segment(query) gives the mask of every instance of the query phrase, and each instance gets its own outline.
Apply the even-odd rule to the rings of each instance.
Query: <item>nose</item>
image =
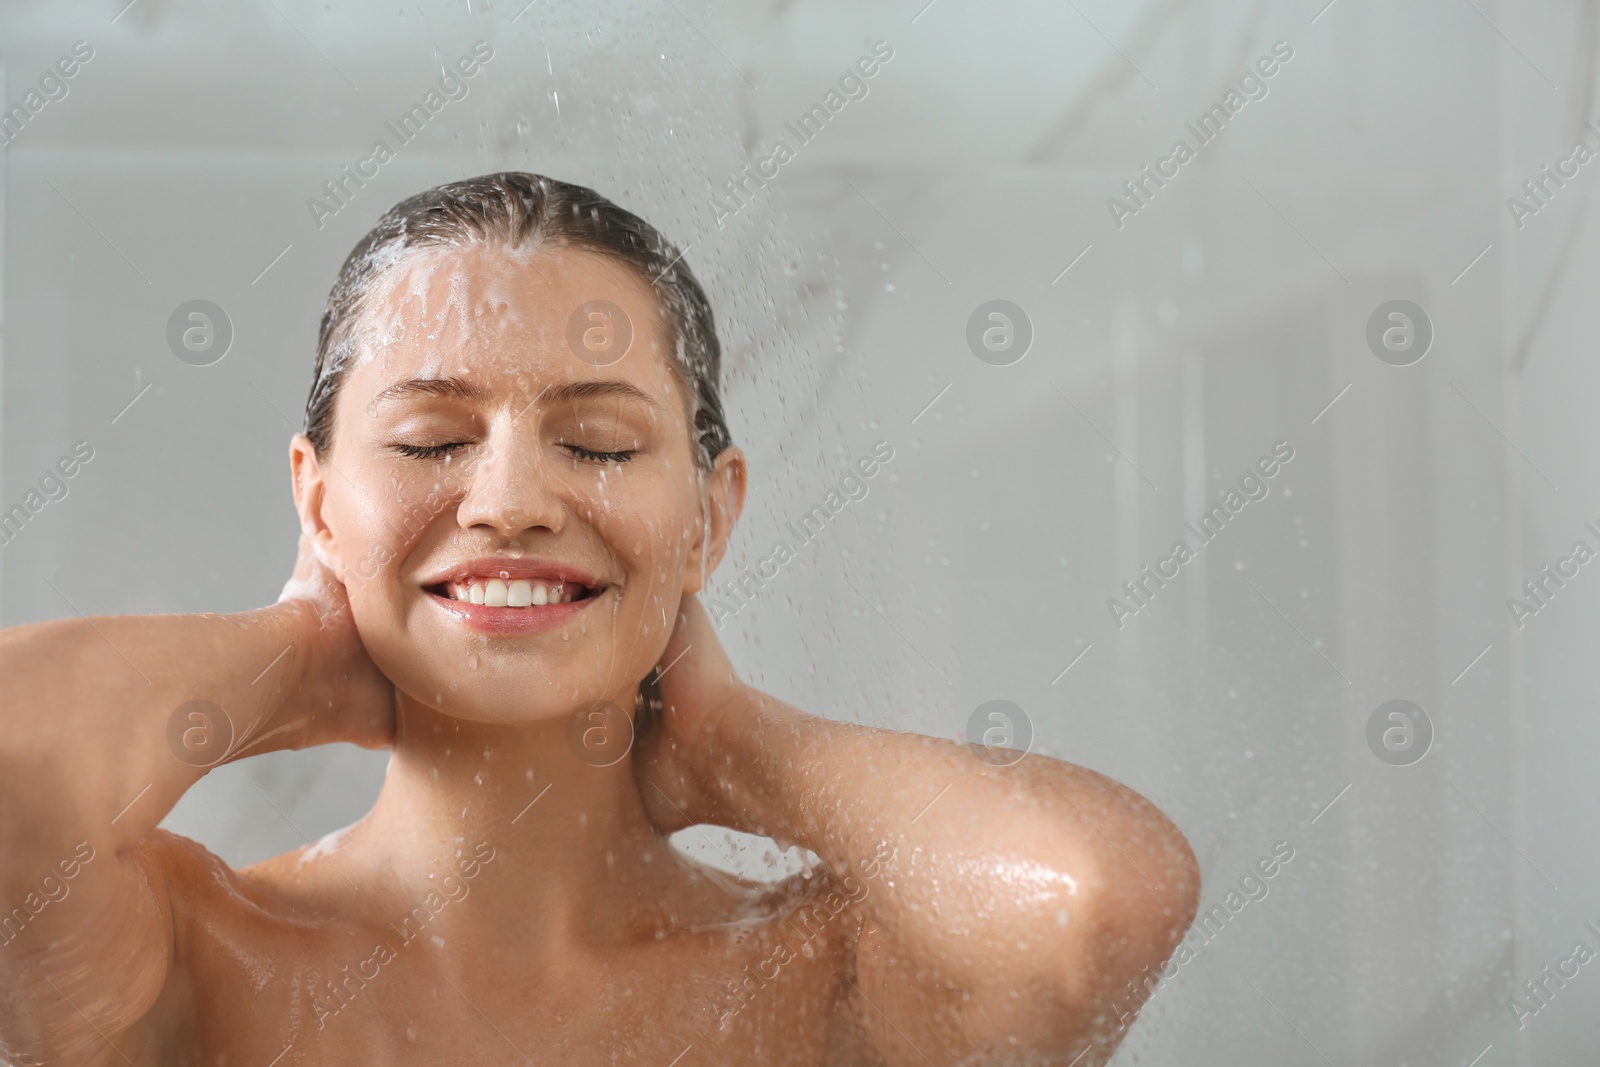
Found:
[[[531,528],[542,528],[557,534],[563,527],[568,510],[556,489],[557,482],[540,452],[535,434],[520,426],[502,425],[482,444],[465,476],[465,492],[457,508],[458,523],[464,530],[483,525],[511,537]]]

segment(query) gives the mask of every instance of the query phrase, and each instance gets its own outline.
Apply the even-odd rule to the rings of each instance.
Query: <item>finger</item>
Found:
[[[684,594],[681,599],[676,625],[661,658],[660,670],[668,678],[681,671],[684,681],[691,677],[720,683],[729,679],[733,672],[732,665],[716,636],[716,632],[708,613],[695,594]]]
[[[687,611],[694,600],[694,594],[682,594],[668,641],[661,657],[663,662],[671,662],[689,642],[685,635],[689,616]]]
[[[707,610],[696,596],[690,596],[685,607],[686,637],[704,657],[707,663],[725,669],[731,669],[731,663],[717,635],[717,631]]]

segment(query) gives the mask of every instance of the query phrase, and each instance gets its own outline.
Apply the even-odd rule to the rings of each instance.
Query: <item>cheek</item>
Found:
[[[638,643],[642,657],[636,667],[646,669],[659,658],[671,634],[684,585],[685,551],[680,547],[683,542],[674,529],[662,528],[650,537],[642,554],[637,558],[630,591],[632,604],[624,607],[623,627]]]
[[[389,627],[397,598],[397,558],[389,538],[379,531],[363,529],[354,540],[353,553],[346,559],[345,584],[352,614],[358,627],[365,635]]]
[[[386,597],[395,586],[400,566],[415,546],[442,517],[446,501],[435,492],[432,484],[413,486],[400,483],[392,478],[377,478],[379,490],[343,495],[330,516],[330,523],[353,609]]]
[[[648,586],[653,591],[671,583],[675,574],[681,572],[689,540],[683,536],[685,522],[675,509],[657,510],[650,517],[618,515],[608,530],[602,530],[602,534],[613,547],[629,573],[629,582]]]
[[[613,499],[610,507],[594,509],[594,526],[625,570],[627,582],[622,607],[622,625],[637,629],[642,636],[666,638],[661,628],[672,618],[684,583],[686,562],[697,524],[691,505],[670,491],[661,490],[646,497],[637,496],[631,500]]]

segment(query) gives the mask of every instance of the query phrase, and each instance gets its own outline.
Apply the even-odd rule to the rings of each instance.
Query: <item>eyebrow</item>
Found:
[[[446,376],[407,379],[388,387],[373,400],[373,407],[382,402],[416,396],[434,396],[479,401],[487,398],[488,392],[476,383],[459,377]],[[657,401],[630,383],[620,379],[570,381],[550,386],[541,392],[534,402],[542,400],[555,404],[609,396],[640,401],[654,407],[659,407]]]
[[[450,397],[467,400],[481,400],[486,396],[485,391],[473,382],[458,377],[434,377],[430,378],[411,378],[392,385],[379,394],[372,402],[373,406],[386,401],[401,399],[413,396],[427,396]]]
[[[570,381],[548,387],[536,400],[543,399],[553,403],[571,402],[586,399],[610,396],[640,401],[653,407],[659,406],[656,400],[630,383],[620,380],[609,379],[605,380],[584,380]]]

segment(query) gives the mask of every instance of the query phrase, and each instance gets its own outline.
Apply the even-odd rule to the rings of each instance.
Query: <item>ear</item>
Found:
[[[322,466],[309,439],[303,434],[296,434],[291,441],[290,458],[293,494],[302,533],[317,545],[336,573],[343,576],[344,567],[333,532],[326,520],[327,487]]]
[[[745,497],[747,469],[745,456],[737,446],[729,446],[718,455],[711,470],[706,476],[706,509],[699,536],[691,546],[685,568],[683,593],[697,593],[708,584],[710,576],[725,554],[733,528],[742,512]]]

